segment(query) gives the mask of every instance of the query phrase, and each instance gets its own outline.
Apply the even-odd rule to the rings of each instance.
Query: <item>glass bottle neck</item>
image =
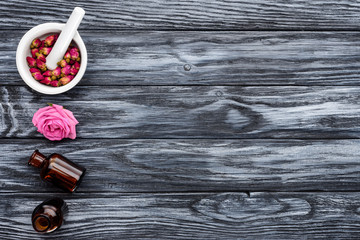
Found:
[[[47,215],[38,215],[33,221],[33,226],[36,231],[40,232],[44,232],[51,228],[51,222]]]
[[[41,167],[45,164],[46,160],[46,157],[41,153],[37,150],[35,150],[31,156],[28,163],[29,165],[39,168],[43,168]]]

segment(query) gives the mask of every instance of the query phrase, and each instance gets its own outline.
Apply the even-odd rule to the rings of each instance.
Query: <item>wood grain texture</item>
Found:
[[[358,156],[360,129],[359,49],[360,29],[359,18],[360,2],[348,0],[282,1],[273,0],[237,1],[172,1],[158,0],[76,1],[13,0],[0,2],[0,220],[0,239],[256,239],[358,239],[360,235],[360,166]],[[15,56],[17,44],[28,29],[44,22],[65,22],[74,6],[84,7],[87,13],[79,31],[85,41],[89,54],[88,70],[80,86],[60,96],[39,95],[26,87],[16,71]],[[58,152],[88,169],[79,190],[73,194],[63,193],[55,187],[39,180],[39,170],[26,165],[28,157],[36,147],[45,154]],[[50,142],[37,133],[31,122],[34,112],[48,102],[60,104],[73,111],[80,123],[77,128],[78,139]],[[59,231],[47,236],[36,234],[31,226],[30,217],[35,206],[50,196],[58,196],[66,199],[70,209],[66,224]]]
[[[87,47],[89,56],[88,69],[80,85],[209,85],[356,85],[360,85],[359,77],[360,71],[360,32],[200,32],[192,31],[188,32],[128,31],[80,31]],[[0,36],[0,77],[2,85],[25,85],[17,72],[15,58],[17,45],[25,31],[1,31]]]
[[[267,29],[359,29],[360,23],[359,16],[360,2],[350,0],[333,0],[329,1],[319,0],[310,1],[302,0],[291,1],[263,0],[246,1],[186,0],[182,1],[170,0],[141,0],[137,1],[125,0],[108,1],[104,0],[91,0],[69,1],[55,0],[51,1],[37,0],[28,1],[24,0],[13,0],[9,1],[2,1],[0,5],[0,25],[2,29],[29,28],[44,22],[65,22],[74,6],[81,6],[87,11],[80,28],[85,28],[98,29],[207,29],[227,30],[232,29],[252,29],[256,30]]]
[[[0,148],[3,157],[0,162],[0,192],[46,192],[51,193],[60,191],[55,187],[40,181],[39,170],[27,165],[28,159],[34,150],[38,149],[46,155],[56,152],[62,154],[77,163],[87,168],[87,174],[77,192],[90,194],[97,192],[111,193],[126,192],[176,192],[201,191],[360,191],[360,164],[357,153],[360,146],[360,140],[201,140],[197,139],[193,140],[107,140],[101,139],[52,142],[45,139],[41,140],[28,139],[12,140],[1,139]]]
[[[1,128],[0,136],[8,138],[42,138],[42,134],[38,134],[31,121],[34,113],[41,107],[45,107],[48,102],[62,105],[74,112],[76,117],[80,123],[77,128],[78,138],[300,138],[304,139],[313,138],[358,138],[360,122],[359,87],[246,87],[224,86],[210,87],[206,86],[168,87],[78,87],[60,96],[50,96],[33,93],[27,87],[0,87],[1,107]]]
[[[47,236],[53,239],[347,239],[358,239],[360,232],[359,193],[252,193],[250,197],[242,193],[230,193],[226,192],[221,194],[205,193],[183,194],[141,194],[137,195],[117,194],[89,194],[57,195],[63,197],[68,204],[70,210],[66,223],[56,232]],[[25,194],[0,194],[0,208],[5,210],[3,215],[0,219],[0,238],[12,240],[25,239],[44,239],[42,235],[37,234],[32,228],[30,218],[34,207],[50,196],[42,194],[35,195]]]

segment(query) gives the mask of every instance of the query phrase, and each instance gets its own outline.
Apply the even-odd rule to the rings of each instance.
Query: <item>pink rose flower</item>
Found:
[[[75,118],[72,112],[66,109],[59,105],[53,104],[47,107],[41,108],[34,114],[32,121],[34,125],[38,128],[38,132],[42,133],[45,137],[52,141],[56,140],[60,140],[64,138],[76,139],[76,132],[75,125],[79,123]]]

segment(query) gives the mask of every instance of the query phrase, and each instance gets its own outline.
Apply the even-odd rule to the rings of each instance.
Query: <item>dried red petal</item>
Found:
[[[73,66],[74,67],[78,70],[79,70],[80,66],[79,62],[75,62]]]
[[[75,69],[77,68],[73,65],[70,70],[70,74],[72,75],[76,75],[78,73],[78,69]]]
[[[63,59],[57,63],[59,66],[63,68],[64,67],[68,65],[68,63],[66,62],[67,61]]]
[[[33,48],[32,50],[31,48],[31,53],[33,58],[37,58],[37,53],[39,53],[39,49],[35,48]]]
[[[52,71],[48,70],[44,72],[43,75],[43,76],[50,77],[51,77],[52,73]]]
[[[52,80],[54,81],[51,81],[50,85],[54,87],[58,87],[59,82],[56,80]]]
[[[69,75],[70,73],[71,66],[69,65],[65,66],[65,67],[61,69],[61,73],[65,75]]]
[[[65,85],[67,84],[72,80],[68,77],[70,76],[66,76],[64,77],[63,77],[59,80],[62,85]]]
[[[45,84],[47,85],[50,85],[51,81],[52,81],[50,77],[45,77],[44,79],[39,82]]]
[[[44,41],[46,47],[50,47],[53,46],[54,42],[55,44],[56,38],[55,40],[55,35],[51,35],[47,37],[46,37]]]
[[[39,60],[45,63],[46,61],[46,60],[45,56],[41,53],[40,53],[37,58]]]
[[[45,55],[45,56],[49,55],[50,51],[51,53],[52,48],[50,47],[45,47],[41,49],[40,52],[41,53]]]
[[[61,69],[62,68],[58,67],[52,71],[52,75],[58,77],[59,77],[61,73]]]
[[[29,69],[31,73],[39,72],[40,74],[40,70],[36,68],[31,68]]]
[[[42,61],[38,59],[37,58],[36,63],[37,67],[42,71],[43,71],[43,72],[47,70],[47,68],[45,62]]]
[[[30,57],[26,57],[27,62],[29,67],[31,68],[36,66],[36,60],[34,58]]]
[[[72,48],[69,53],[70,53],[71,59],[73,60],[77,60],[75,59],[79,58],[80,55],[76,48]]]
[[[39,72],[34,72],[36,73],[32,73],[32,75],[34,78],[35,79],[39,81],[44,79],[44,76]]]
[[[69,52],[67,51],[64,56],[63,58],[66,59],[64,60],[70,60],[71,56]],[[69,61],[67,61],[67,62],[68,62]]]
[[[41,43],[41,40],[38,38],[37,38],[33,40],[30,46],[31,49],[40,47]]]

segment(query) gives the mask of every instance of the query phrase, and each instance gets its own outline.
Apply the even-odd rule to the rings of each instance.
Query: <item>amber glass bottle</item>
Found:
[[[53,198],[45,201],[39,205],[35,208],[32,214],[32,224],[34,229],[38,232],[45,233],[49,233],[54,231],[59,228],[62,224],[65,216],[68,212],[68,208],[66,203],[60,198]]]
[[[82,167],[77,165],[63,156],[56,153],[52,154],[47,158],[36,149],[31,156],[28,164],[41,169],[40,175],[43,180],[50,182],[66,191],[73,192],[79,185],[85,173],[86,169]]]

